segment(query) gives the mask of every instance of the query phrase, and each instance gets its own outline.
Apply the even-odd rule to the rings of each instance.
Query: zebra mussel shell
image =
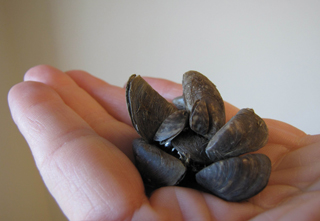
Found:
[[[159,188],[165,186],[180,185],[205,190],[227,201],[238,201],[245,200],[259,193],[267,185],[271,170],[271,164],[269,158],[262,154],[246,154],[262,148],[268,142],[268,129],[264,121],[252,109],[246,108],[242,109],[229,121],[225,123],[225,109],[223,100],[215,85],[206,77],[197,71],[188,71],[183,76],[183,95],[173,100],[173,104],[168,102],[159,94],[144,80],[139,76],[133,75],[129,78],[126,88],[126,97],[128,110],[133,126],[141,137],[133,141],[133,149],[136,166],[140,173],[147,188]]]
[[[271,170],[271,163],[269,158],[263,154],[248,154],[240,157],[234,157],[219,161],[212,164],[199,171],[196,175],[196,179],[199,184],[206,188],[219,197],[229,201],[240,201],[248,198],[248,196],[253,196],[259,192],[267,185]]]

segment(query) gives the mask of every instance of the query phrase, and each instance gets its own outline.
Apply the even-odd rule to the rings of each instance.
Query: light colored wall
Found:
[[[224,99],[239,107],[252,107],[262,117],[273,118],[287,122],[311,134],[320,133],[320,86],[320,2],[316,0],[286,1],[282,0],[256,1],[144,1],[140,0],[132,1],[88,1],[84,0],[68,1],[31,0],[27,1],[9,0],[0,0],[0,68],[1,98],[0,132],[1,143],[0,166],[0,220],[62,220],[63,216],[46,190],[36,169],[28,147],[11,120],[6,99],[6,94],[12,85],[22,80],[24,72],[29,68],[40,63],[46,63],[65,70],[77,68],[85,70],[111,83],[122,86],[132,73],[161,77],[180,82],[183,73],[191,69],[199,71],[206,75],[216,84]]]
[[[30,67],[40,63],[51,63],[56,64],[52,50],[53,45],[50,42],[49,9],[47,1],[1,1],[0,2],[0,114],[0,211],[0,220],[16,221],[20,220],[37,221],[43,220],[50,221],[58,221],[66,219],[44,185],[36,168],[30,151],[26,143],[11,119],[10,113],[7,104],[7,94],[11,86],[22,81],[24,72]]]

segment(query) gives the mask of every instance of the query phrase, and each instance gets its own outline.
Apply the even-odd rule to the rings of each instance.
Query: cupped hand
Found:
[[[249,220],[316,220],[320,218],[320,135],[308,135],[294,127],[280,121],[265,119],[269,129],[269,143],[258,151],[269,156],[272,162],[272,173],[267,187],[260,193],[247,201],[238,203],[224,201],[210,194],[183,187],[164,187],[157,190],[148,198],[144,193],[144,187],[140,176],[134,165],[131,142],[138,136],[132,127],[125,103],[125,89],[111,85],[83,71],[75,71],[63,72],[52,67],[41,65],[30,69],[25,76],[24,82],[17,84],[10,90],[8,100],[13,119],[28,143],[45,184],[69,220]],[[163,96],[169,100],[182,94],[181,85],[162,79],[144,78]],[[227,121],[239,110],[235,107],[226,103]]]

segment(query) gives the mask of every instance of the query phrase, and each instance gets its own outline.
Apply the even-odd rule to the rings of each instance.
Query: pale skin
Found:
[[[125,103],[125,89],[111,85],[83,71],[78,70],[63,72],[52,67],[43,65],[31,68],[25,75],[24,82],[17,84],[10,90],[8,98],[12,116],[20,131],[28,143],[45,184],[69,220],[249,220],[320,220],[320,135],[308,135],[296,128],[280,121],[265,119],[269,129],[269,140],[267,145],[258,151],[267,155],[272,160],[272,173],[267,187],[260,193],[247,201],[238,203],[224,201],[210,194],[183,187],[166,187],[158,189],[148,198],[144,193],[144,187],[140,176],[133,163],[133,159],[131,141],[139,136],[132,127]],[[169,100],[182,94],[181,85],[163,79],[145,78],[162,96]],[[226,103],[227,121],[239,110],[235,107]]]

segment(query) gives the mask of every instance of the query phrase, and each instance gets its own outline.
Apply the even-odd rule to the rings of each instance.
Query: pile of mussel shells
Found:
[[[251,153],[266,145],[268,138],[268,129],[264,121],[251,109],[246,108],[241,110],[226,123],[224,102],[217,88],[207,77],[196,71],[188,71],[182,76],[183,96],[175,98],[171,104],[151,87],[142,77],[133,75],[129,78],[126,88],[126,98],[128,110],[133,126],[141,137],[133,140],[133,151],[135,159],[135,164],[140,173],[147,189],[154,189],[166,186],[179,185],[199,189],[213,194],[227,201],[240,201],[245,200],[255,195],[264,189],[268,182],[271,171],[271,161],[265,154]]]

